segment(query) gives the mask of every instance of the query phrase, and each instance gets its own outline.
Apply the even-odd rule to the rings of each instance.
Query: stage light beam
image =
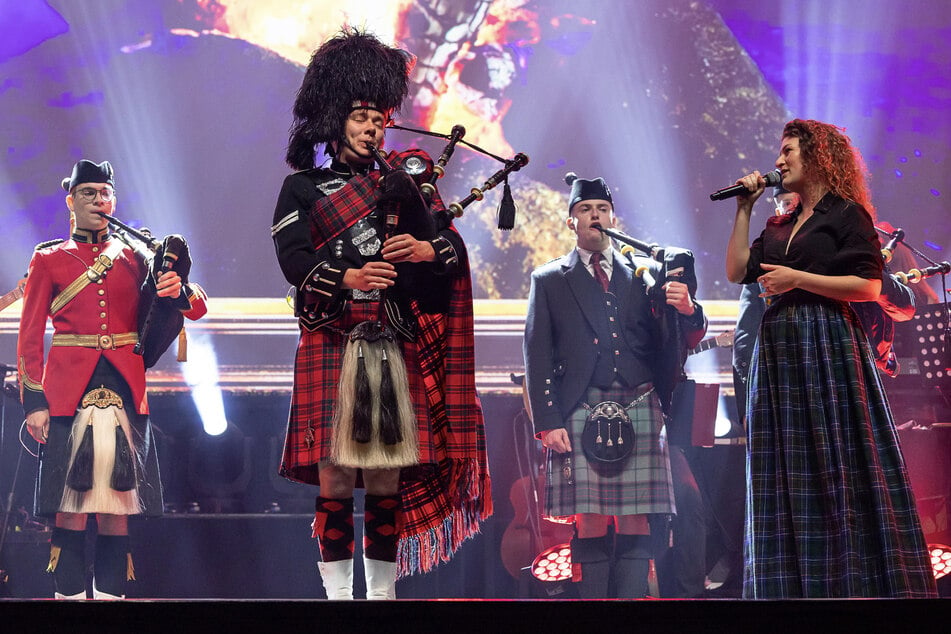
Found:
[[[189,388],[205,432],[212,436],[221,435],[227,428],[227,420],[224,409],[222,393],[219,383],[219,373],[216,353],[208,335],[198,334],[189,337],[189,360],[182,366],[184,379]]]

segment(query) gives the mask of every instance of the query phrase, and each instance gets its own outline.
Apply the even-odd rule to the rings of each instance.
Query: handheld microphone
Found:
[[[712,201],[725,200],[739,195],[751,193],[743,184],[737,184],[716,191],[709,196]],[[764,173],[765,185],[767,187],[775,186],[781,184],[782,180],[781,172],[777,169]]]

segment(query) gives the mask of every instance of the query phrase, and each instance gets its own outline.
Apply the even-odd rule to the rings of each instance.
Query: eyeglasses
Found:
[[[89,188],[83,188],[76,191],[77,195],[85,202],[94,202],[98,194],[104,202],[110,202],[114,198],[115,192],[111,187],[105,187],[101,189]]]

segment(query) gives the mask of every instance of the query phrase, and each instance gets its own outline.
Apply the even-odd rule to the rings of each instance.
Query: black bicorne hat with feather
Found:
[[[373,35],[353,29],[345,29],[338,35],[322,44],[313,54],[295,101],[293,110],[294,120],[291,127],[286,162],[297,170],[313,168],[315,159],[315,145],[341,139],[346,119],[358,102],[388,114],[399,109],[408,91],[408,75],[416,59],[408,52],[385,45]]]

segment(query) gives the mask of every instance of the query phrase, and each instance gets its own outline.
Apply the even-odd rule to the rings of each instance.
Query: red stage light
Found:
[[[532,575],[537,579],[544,582],[553,582],[569,580],[572,576],[570,546],[567,542],[548,548],[537,555],[532,564]]]
[[[936,580],[941,578],[951,573],[951,547],[941,544],[929,544],[928,548],[930,555],[934,576]]]

